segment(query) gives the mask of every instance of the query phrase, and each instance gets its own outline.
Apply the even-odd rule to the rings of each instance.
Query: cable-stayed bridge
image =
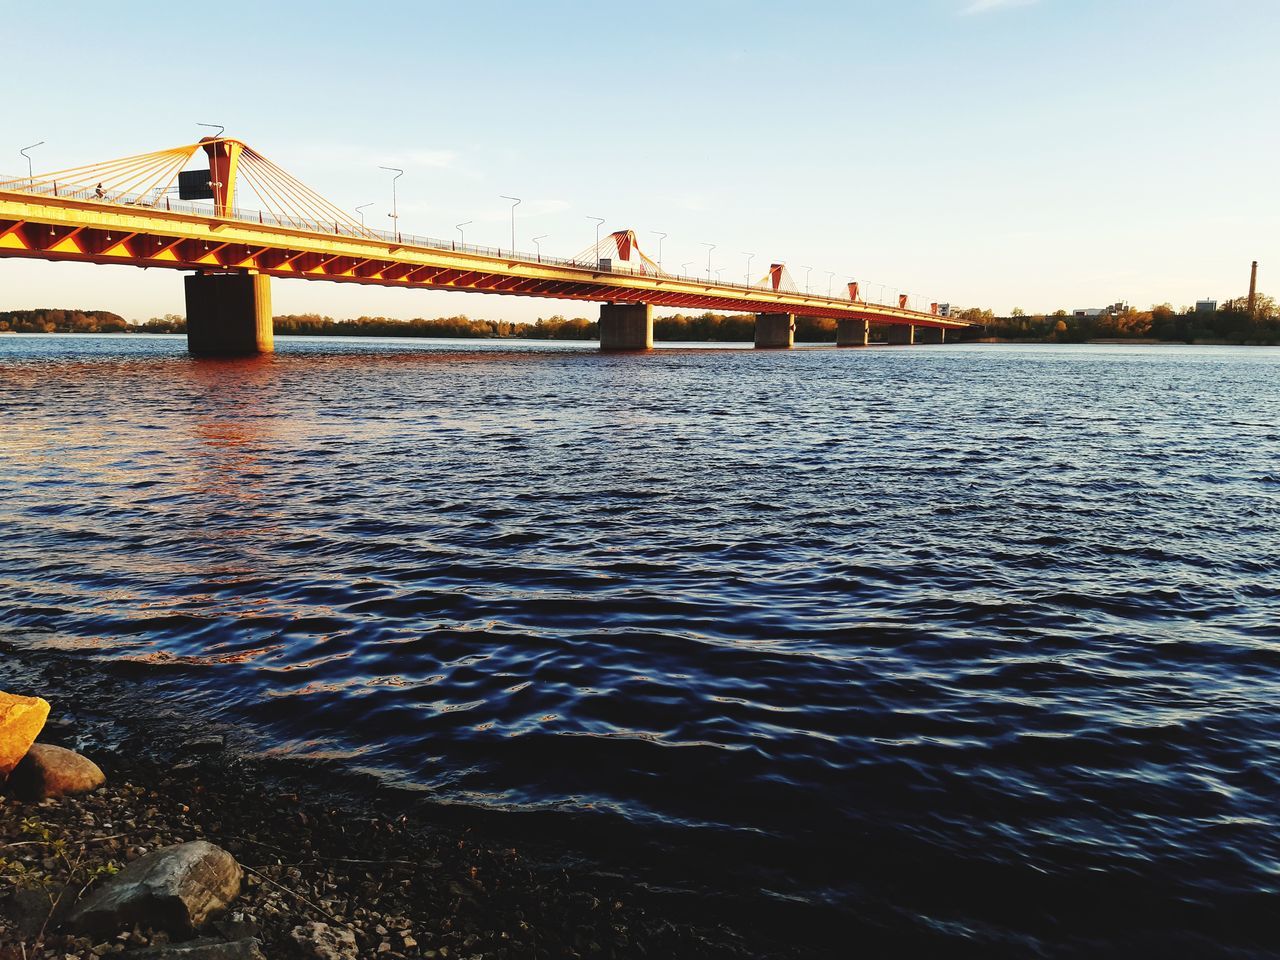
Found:
[[[922,310],[903,294],[896,305],[866,302],[857,283],[849,283],[841,298],[798,290],[785,265],[776,263],[754,284],[666,273],[641,250],[633,231],[616,231],[571,259],[372,230],[239,140],[218,136],[174,148],[50,173],[0,178],[0,256],[191,271],[185,281],[189,347],[194,354],[262,353],[272,349],[270,277],[281,277],[600,302],[600,340],[602,349],[647,349],[653,345],[653,307],[756,313],[756,346],[785,348],[793,345],[796,316],[836,319],[838,344],[867,346],[873,327],[890,343],[941,342],[947,330],[966,327],[933,302]]]

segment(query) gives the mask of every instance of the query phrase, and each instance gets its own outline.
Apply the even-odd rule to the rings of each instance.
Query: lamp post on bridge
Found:
[[[27,159],[29,176],[29,186],[34,186],[33,169],[32,160],[28,151],[45,144],[47,141],[42,141],[20,149],[19,153]]]
[[[586,219],[595,221],[596,225],[595,230],[595,235],[594,258],[593,269],[598,270],[600,265],[599,246],[600,241],[599,237],[601,225],[605,222],[605,218],[590,216],[586,216]]]
[[[813,269],[813,266],[802,266],[806,271],[805,290],[806,294],[810,293],[810,275]]]
[[[400,234],[398,228],[398,212],[396,182],[404,173],[402,169],[385,166],[380,166],[380,169],[396,174],[392,179],[392,190],[393,208],[389,216],[393,221],[393,234],[397,243],[400,241]]]
[[[659,237],[658,256],[657,261],[659,272],[662,272],[662,265],[663,261],[662,256],[662,243],[669,234],[659,231],[650,231]]]
[[[362,229],[365,229],[365,220],[363,210],[373,204],[373,202],[369,202],[356,206],[355,210],[359,216]]]
[[[686,275],[686,270],[694,262],[690,261],[682,264],[681,267],[681,274],[682,276]]]
[[[700,244],[708,247],[707,274],[707,279],[709,283],[711,280],[712,267],[711,264],[712,252],[716,249],[717,245],[712,243],[702,242]]]
[[[828,271],[829,282],[827,295],[829,299],[832,295],[832,289],[835,273],[831,271]]]
[[[541,263],[540,241],[546,238],[547,235],[543,235],[532,238],[532,242],[534,243],[536,250],[538,262]]]
[[[465,234],[463,230],[464,227],[473,223],[474,222],[470,220],[455,225],[455,228],[458,232],[460,236],[459,244],[465,248]]]
[[[750,287],[751,284],[751,263],[755,255],[754,253],[748,253],[744,252],[744,254],[747,258],[746,267],[746,277],[745,284]]]
[[[511,254],[514,258],[516,245],[515,240],[515,208],[522,203],[522,198],[504,195],[500,195],[500,198],[512,201],[510,216],[511,216]]]

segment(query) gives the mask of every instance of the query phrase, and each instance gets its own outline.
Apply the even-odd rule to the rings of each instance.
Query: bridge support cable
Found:
[[[218,137],[163,150],[21,178],[0,180],[0,189],[77,200],[94,200],[111,204],[186,212],[267,223],[323,233],[372,238],[374,234],[354,216],[339,208],[254,149],[235,139]],[[183,203],[179,177],[201,151],[207,156],[208,174],[204,179],[187,172],[195,180],[187,199],[212,199],[212,208]],[[246,190],[259,201],[255,217],[239,211],[239,201]]]
[[[755,285],[773,290],[795,293],[798,289],[785,264],[775,263],[770,266],[769,270]]]
[[[610,234],[601,241],[598,247],[592,244],[574,256],[569,263],[588,266],[592,269],[606,269],[612,271],[630,272],[636,275],[651,276],[661,275],[658,265],[642,251],[634,230],[620,230]]]

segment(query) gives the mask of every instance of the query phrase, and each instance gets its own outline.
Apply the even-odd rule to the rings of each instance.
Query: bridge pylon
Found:
[[[234,209],[235,191],[240,159],[245,147],[240,141],[217,137],[208,137],[199,141],[209,158],[210,166],[210,180],[216,216],[225,217]]]
[[[652,307],[645,303],[603,303],[601,307],[599,326],[600,350],[605,351],[631,351],[652,349],[654,345]]]
[[[203,272],[185,276],[188,351],[195,356],[247,356],[273,352],[273,322],[270,291],[270,278],[254,271],[242,270],[231,272]]]
[[[790,349],[794,344],[794,337],[796,325],[794,315],[787,313],[756,313],[754,346],[759,349]]]
[[[850,318],[837,320],[836,343],[838,347],[863,347],[868,346],[870,337],[870,322],[865,319]]]

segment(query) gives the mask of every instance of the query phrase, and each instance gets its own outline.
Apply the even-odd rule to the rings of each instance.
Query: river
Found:
[[[777,352],[668,346],[648,355],[600,355],[588,344],[280,338],[272,357],[192,361],[180,336],[0,336],[0,637],[129,663],[163,696],[250,731],[260,753],[340,767],[446,803],[524,812],[650,850],[652,837],[681,852],[701,887],[802,910],[825,935],[1017,955],[1252,955],[1280,945],[1275,917],[1280,847],[1280,348],[972,345]]]

